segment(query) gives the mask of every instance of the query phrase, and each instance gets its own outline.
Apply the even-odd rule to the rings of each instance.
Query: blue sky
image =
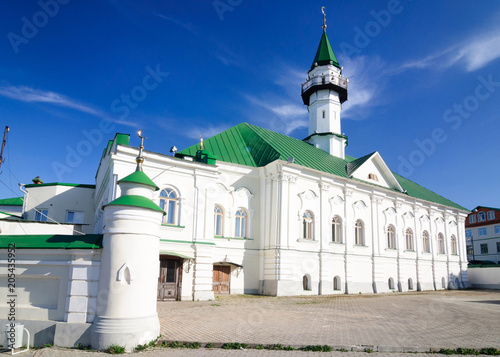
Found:
[[[131,134],[131,145],[138,146],[137,129],[144,129],[147,150],[168,154],[171,145],[181,149],[196,143],[201,133],[205,138],[244,121],[301,139],[307,136],[307,110],[300,99],[300,85],[305,79],[321,37],[322,23],[321,5],[326,7],[328,34],[335,53],[349,80],[349,100],[343,105],[342,130],[349,138],[348,155],[359,157],[377,150],[392,170],[470,209],[478,205],[500,207],[499,185],[500,167],[495,158],[500,149],[500,3],[489,1],[474,2],[457,0],[426,2],[418,0],[362,1],[251,1],[247,0],[173,1],[106,1],[42,0],[6,2],[0,14],[0,127],[10,126],[0,177],[0,197],[21,196],[17,182],[29,183],[36,175],[48,182],[93,183],[99,160],[106,142],[118,132]]]

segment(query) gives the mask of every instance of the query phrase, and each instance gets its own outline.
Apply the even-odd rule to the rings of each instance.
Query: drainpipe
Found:
[[[28,193],[25,189],[25,184],[21,183],[19,183],[19,189],[24,193],[23,202],[22,214],[20,215],[22,216],[25,221],[26,219],[25,213],[27,209]]]

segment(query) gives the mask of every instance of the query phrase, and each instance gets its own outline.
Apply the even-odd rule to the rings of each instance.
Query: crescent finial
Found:
[[[322,6],[321,8],[323,15],[323,26],[322,26],[324,31],[326,31],[326,26],[327,28],[326,21],[326,14],[324,10],[325,10],[325,6]]]

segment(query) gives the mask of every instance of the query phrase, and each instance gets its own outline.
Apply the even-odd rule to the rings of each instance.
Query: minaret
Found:
[[[104,349],[112,345],[125,346],[127,350],[132,350],[136,345],[148,343],[157,338],[160,333],[160,327],[156,306],[159,265],[159,240],[161,220],[164,212],[152,199],[154,191],[159,189],[155,184],[142,170],[144,139],[139,132],[141,139],[136,171],[118,181],[121,191],[121,196],[103,207],[104,212],[103,245],[98,289],[96,315],[91,332],[91,346],[96,349]]]
[[[309,118],[309,136],[303,140],[332,155],[344,159],[345,155],[345,147],[347,144],[347,137],[342,134],[340,120],[341,104],[347,100],[347,79],[342,76],[342,70],[334,54],[326,32],[326,16],[324,10],[322,6],[323,18],[323,32],[317,52],[308,75],[307,81],[302,84],[302,97],[304,104],[308,106]]]

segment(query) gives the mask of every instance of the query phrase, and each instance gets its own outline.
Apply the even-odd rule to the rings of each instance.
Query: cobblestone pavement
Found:
[[[391,351],[401,351],[400,347],[411,347],[418,351],[428,350],[432,347],[443,348],[467,347],[472,348],[495,347],[500,349],[500,291],[439,291],[429,292],[359,295],[344,295],[293,297],[236,296],[220,295],[215,301],[201,302],[159,302],[158,307],[162,336],[167,340],[198,342],[234,342],[259,344],[306,345],[325,344],[335,346],[368,345]]]
[[[500,291],[441,291],[437,292],[400,293],[371,295],[350,295],[295,297],[219,296],[215,301],[201,302],[158,302],[158,309],[163,339],[172,341],[214,343],[238,342],[252,344],[277,344],[299,346],[320,344],[351,350],[370,348],[377,352],[376,356],[404,357],[415,356],[409,353],[387,353],[395,351],[428,351],[432,349],[465,347],[478,349],[488,347],[500,348]],[[319,356],[363,357],[365,352],[329,352],[275,351],[249,349],[245,350],[201,349],[157,349],[141,352],[141,356],[270,356]],[[56,348],[49,348],[22,354],[22,356],[39,357],[102,357],[110,355],[102,352],[89,352]],[[437,355],[422,353],[418,357],[428,357]],[[11,353],[0,353],[0,357]]]

